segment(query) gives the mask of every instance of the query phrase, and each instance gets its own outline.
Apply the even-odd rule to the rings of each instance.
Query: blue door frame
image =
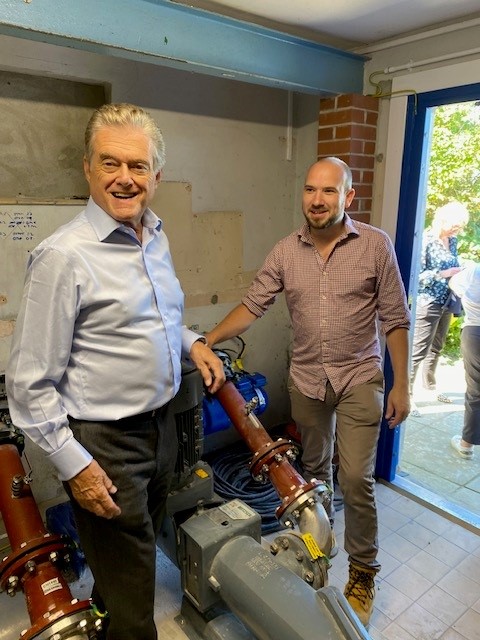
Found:
[[[408,98],[400,193],[395,247],[402,277],[409,299],[415,292],[416,282],[411,280],[416,271],[416,265],[412,265],[412,257],[418,255],[417,246],[423,227],[423,216],[417,215],[419,204],[424,202],[420,195],[425,187],[427,157],[430,146],[430,108],[446,104],[466,102],[480,99],[480,83],[417,94]],[[400,427],[390,430],[387,423],[384,419],[382,422],[376,462],[376,477],[390,481],[394,480],[399,461],[400,445]],[[392,386],[393,378],[390,358],[386,352],[384,369],[386,397]]]

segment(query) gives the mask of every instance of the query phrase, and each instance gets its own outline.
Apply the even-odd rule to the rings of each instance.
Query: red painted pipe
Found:
[[[56,565],[68,550],[66,543],[58,536],[51,535],[46,530],[41,516],[30,488],[23,480],[25,473],[17,448],[11,444],[1,444],[0,449],[0,512],[2,516],[11,547],[11,553],[0,562],[0,587],[12,596],[19,590],[23,590],[32,627],[22,634],[22,640],[29,640],[35,638],[47,628],[59,625],[65,632],[71,624],[74,628],[80,621],[86,630],[98,628],[92,617],[90,602],[73,600],[69,587],[60,570]],[[83,637],[80,632],[75,637]]]
[[[0,445],[0,471],[2,479],[0,483],[0,508],[12,550],[19,548],[22,543],[42,538],[46,531],[35,501],[28,485],[24,484],[20,491],[19,499],[13,499],[12,481],[15,477],[24,478],[25,472],[16,447],[11,444]]]
[[[278,518],[290,504],[300,496],[316,487],[320,483],[317,481],[307,482],[293,467],[284,454],[293,447],[288,440],[281,439],[274,442],[255,415],[247,409],[247,403],[243,397],[232,382],[227,381],[215,395],[235,427],[254,455],[251,464],[251,470],[254,477],[259,475],[268,476],[282,501],[282,505],[277,513]]]

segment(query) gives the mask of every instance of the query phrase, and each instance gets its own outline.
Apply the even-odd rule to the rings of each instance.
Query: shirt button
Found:
[[[326,296],[324,295],[322,295],[322,299],[325,300],[326,298]]]

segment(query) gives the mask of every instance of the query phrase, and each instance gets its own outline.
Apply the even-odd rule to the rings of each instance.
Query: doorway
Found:
[[[456,167],[450,162],[448,176],[438,171],[442,149],[445,154],[456,152],[454,148],[469,127],[477,142],[480,119],[480,84],[412,95],[408,100],[396,249],[405,285],[409,295],[413,318],[415,317],[421,247],[423,231],[430,221],[433,210],[447,199],[462,200],[462,194],[468,194],[468,207],[471,214],[470,235],[477,233],[477,253],[480,236],[480,167],[477,156],[470,157],[468,153],[469,146],[465,141],[457,147]],[[452,514],[465,522],[480,526],[480,452],[471,462],[456,458],[449,441],[463,427],[463,404],[464,382],[462,360],[442,356],[439,365],[439,390],[450,402],[439,402],[436,393],[413,396],[420,404],[420,415],[408,419],[401,429],[390,432],[383,427],[377,463],[377,473],[402,489]],[[447,114],[457,119],[458,130],[455,139],[449,142],[441,126]],[[465,242],[459,237],[459,255],[466,252]],[[479,118],[473,123],[461,120],[467,115]],[[389,385],[389,363],[387,357],[386,376],[387,389]],[[478,260],[480,256],[474,252],[474,259]]]

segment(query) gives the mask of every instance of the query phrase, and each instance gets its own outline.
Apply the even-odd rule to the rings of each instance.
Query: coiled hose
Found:
[[[256,481],[251,475],[249,468],[249,463],[252,457],[251,453],[243,443],[238,443],[234,445],[223,449],[208,459],[214,475],[214,488],[216,493],[226,500],[240,499],[260,514],[262,534],[274,532],[283,528],[275,516],[275,511],[281,503],[277,493],[272,484],[268,481],[264,483]]]

